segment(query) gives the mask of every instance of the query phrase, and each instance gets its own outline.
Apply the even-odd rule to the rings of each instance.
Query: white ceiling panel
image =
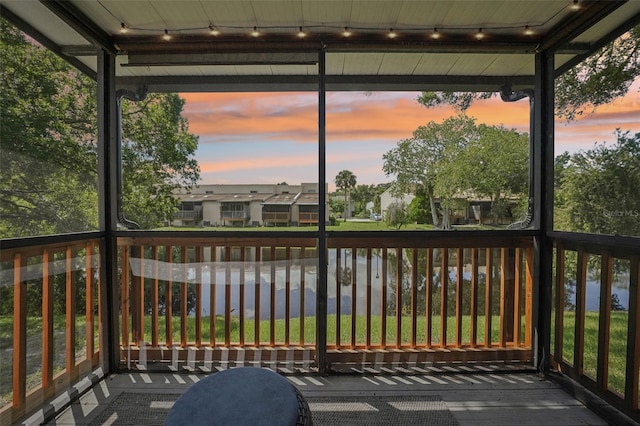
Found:
[[[265,61],[265,53],[302,55],[320,51],[322,45],[326,46],[326,73],[332,76],[367,76],[378,75],[449,76],[518,77],[532,77],[534,73],[534,51],[541,46],[562,47],[564,52],[573,47],[570,43],[580,42],[573,54],[556,55],[556,68],[567,63],[621,25],[639,21],[640,1],[612,2],[603,0],[581,1],[579,11],[571,10],[572,0],[205,0],[70,0],[64,3],[45,0],[0,0],[0,6],[18,17],[17,23],[25,29],[35,28],[45,44],[59,46],[58,51],[72,62],[85,64],[87,73],[97,70],[96,56],[83,56],[91,53],[91,43],[117,53],[116,77],[175,77],[178,82],[181,76],[308,76],[317,74],[317,66],[304,63],[281,65],[271,56]],[[129,56],[148,60],[157,66],[125,66]],[[572,39],[564,36],[565,32],[595,22],[594,26]],[[165,28],[177,36],[168,42],[160,38]],[[208,34],[208,25],[216,26],[222,33],[216,38]],[[487,36],[480,42],[472,36],[480,26]],[[247,36],[254,26],[258,26],[263,36],[256,38]],[[301,40],[296,37],[298,26],[303,26],[308,36]],[[434,40],[429,36],[436,26],[442,34],[442,39]],[[527,24],[537,33],[525,38],[522,33]],[[340,33],[346,25],[353,33],[353,37],[343,38]],[[215,63],[242,63],[265,63],[261,65],[207,65]],[[398,31],[398,38],[391,40],[386,38],[389,28]],[[122,22],[131,29],[127,34],[120,33]]]
[[[386,53],[382,55],[380,67],[377,74],[382,75],[413,75],[415,70],[421,59],[423,53]]]
[[[534,58],[530,55],[499,55],[494,57],[494,59],[485,69],[482,75],[510,76],[527,75],[532,75],[534,72]]]

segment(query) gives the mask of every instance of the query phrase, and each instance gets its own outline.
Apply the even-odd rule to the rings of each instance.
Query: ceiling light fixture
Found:
[[[571,7],[571,10],[577,11],[578,10],[582,7],[581,6],[579,2],[579,0],[573,0]]]
[[[523,34],[529,36],[531,36],[535,34],[535,32],[527,25],[524,30]]]
[[[162,37],[165,41],[170,41],[171,39],[171,35],[169,34],[167,28],[166,30],[165,28],[164,33]]]
[[[210,35],[214,36],[218,36],[220,34],[219,30],[218,30],[211,25],[209,25],[209,29]]]
[[[344,27],[344,30],[342,34],[345,37],[350,37],[352,33],[350,32],[352,31],[349,31],[348,27]]]
[[[441,36],[441,35],[436,27],[430,35],[432,39],[436,40],[440,38]]]
[[[478,32],[476,33],[474,37],[478,40],[482,40],[485,36],[486,35],[482,32],[482,28],[479,28]]]
[[[393,39],[397,37],[397,33],[391,28],[389,30],[388,37],[389,39]]]
[[[302,38],[306,37],[307,34],[304,32],[302,26],[300,26],[299,29],[298,35],[297,33],[298,38]]]
[[[123,34],[124,34],[128,33],[129,29],[127,27],[124,23],[121,23],[120,33]]]
[[[259,37],[260,36],[260,32],[258,31],[256,26],[254,26],[253,29],[252,33],[251,31],[251,36],[255,37]]]

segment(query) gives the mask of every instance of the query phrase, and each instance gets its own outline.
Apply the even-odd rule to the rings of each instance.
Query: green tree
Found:
[[[432,224],[431,210],[429,200],[421,186],[419,186],[416,191],[414,199],[410,203],[408,207],[408,217],[409,221],[415,222],[421,224]]]
[[[85,231],[96,229],[98,225],[96,83],[68,65],[56,55],[33,42],[4,20],[0,20],[0,70],[2,125],[0,129],[0,238]],[[197,137],[188,133],[188,124],[181,114],[184,101],[174,94],[156,94],[139,103],[123,102],[123,192],[126,216],[148,227],[156,226],[171,215],[176,205],[170,191],[177,186],[194,184],[200,172],[193,155],[197,146]]]
[[[97,228],[97,157],[95,147],[95,83],[69,67],[57,56],[27,40],[23,34],[5,21],[0,19],[0,109],[2,116],[0,135],[0,238],[91,230]]]
[[[356,216],[363,216],[368,217],[372,213],[368,211],[366,207],[368,203],[372,202],[373,204],[376,194],[376,190],[374,185],[357,185],[351,193],[354,203],[355,212]]]
[[[640,24],[600,49],[581,63],[556,78],[555,83],[555,111],[557,116],[572,120],[588,111],[592,112],[598,107],[626,94],[634,81],[640,74]],[[432,107],[440,105],[451,105],[459,112],[464,112],[477,100],[491,98],[496,93],[442,92],[422,92],[418,98],[418,102],[428,107]]]
[[[404,202],[400,201],[400,202],[393,203],[388,207],[385,218],[385,223],[389,226],[398,229],[407,224],[409,219],[408,218],[407,206]]]
[[[176,94],[150,94],[143,102],[123,102],[123,206],[126,217],[140,224],[142,228],[154,228],[164,220],[171,218],[176,208],[176,200],[171,191],[180,187],[189,187],[195,184],[199,176],[199,167],[197,161],[193,156],[197,147],[198,137],[188,132],[188,122],[182,115],[184,100]]]
[[[640,186],[640,133],[632,135],[628,132],[623,133],[618,130],[616,143],[610,146],[598,144],[589,150],[571,155],[566,154],[556,159],[557,205],[556,224],[558,228],[573,231],[634,236],[640,236],[640,196],[638,190]]]
[[[336,187],[343,192],[344,196],[345,208],[345,216],[344,214],[345,222],[349,214],[348,210],[349,208],[349,202],[348,202],[350,190],[356,187],[357,179],[354,173],[348,170],[342,170],[336,175],[335,180]]]
[[[431,121],[425,126],[418,127],[413,133],[413,137],[399,142],[396,147],[383,155],[383,170],[387,176],[394,175],[395,179],[393,189],[395,195],[399,196],[403,193],[413,192],[419,186],[423,187],[429,200],[434,225],[447,230],[450,226],[447,194],[436,194],[437,179],[442,168],[467,146],[469,140],[475,136],[476,128],[474,120],[463,115],[445,119],[441,124]],[[435,197],[440,197],[442,206],[442,220],[439,218],[435,203]]]
[[[395,187],[399,196],[401,193],[422,190],[423,198],[428,199],[434,225],[444,229],[450,229],[449,210],[459,208],[461,201],[471,196],[489,197],[494,204],[495,212],[503,213],[510,199],[524,196],[528,178],[528,137],[513,130],[508,130],[501,126],[476,125],[475,119],[462,115],[445,119],[442,123],[431,122],[418,128],[414,133],[413,138],[400,141],[396,147],[383,155],[384,162],[383,169],[387,175],[395,175]],[[435,198],[440,200],[441,212],[441,220],[436,207]]]

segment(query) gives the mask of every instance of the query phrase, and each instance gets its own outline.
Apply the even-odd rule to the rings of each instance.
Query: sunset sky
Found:
[[[199,145],[196,155],[201,168],[201,183],[276,183],[284,181],[290,184],[317,181],[318,135],[317,93],[186,93],[181,95],[186,101],[184,112],[190,124],[190,132],[199,135]],[[439,122],[455,113],[448,107],[427,109],[416,102],[417,92],[332,92],[327,94],[327,180],[332,191],[335,186],[332,181],[340,170],[349,169],[356,175],[358,184],[374,184],[391,181],[382,170],[383,154],[395,147],[400,140],[411,137],[413,130],[431,121]],[[613,142],[615,128],[640,133],[640,81],[636,81],[627,96],[601,108],[597,112],[570,123],[556,121],[556,154],[566,151],[574,152],[591,148],[597,142]],[[477,118],[478,123],[499,124],[528,133],[528,102],[504,103],[498,97],[472,105],[467,115]]]

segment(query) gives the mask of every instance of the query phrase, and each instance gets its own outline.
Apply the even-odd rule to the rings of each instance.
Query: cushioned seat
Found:
[[[271,370],[247,367],[227,370],[207,376],[186,390],[175,403],[164,422],[166,426],[185,425],[268,425],[273,426],[310,425],[311,421],[308,406],[296,388],[283,377]]]

